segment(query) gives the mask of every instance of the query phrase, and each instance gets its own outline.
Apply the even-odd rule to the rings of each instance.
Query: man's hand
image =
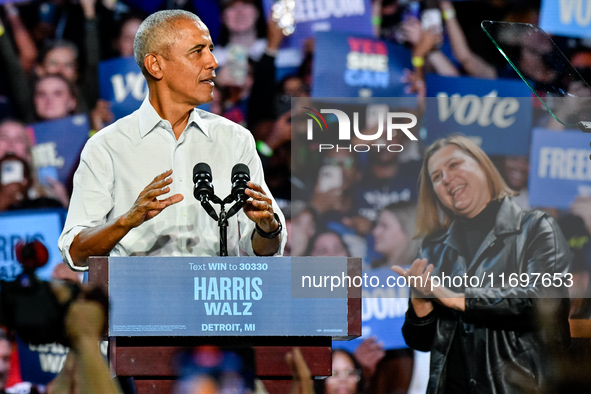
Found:
[[[262,231],[269,233],[278,229],[280,224],[275,219],[271,200],[260,186],[252,182],[248,182],[248,187],[245,191],[245,194],[250,197],[243,209],[248,218],[257,224]],[[252,244],[253,250],[257,256],[270,256],[276,254],[281,244],[281,236],[270,239],[260,236],[256,231],[253,233]]]
[[[245,194],[250,197],[243,209],[248,218],[257,224],[264,232],[273,232],[279,227],[279,223],[275,220],[272,203],[271,199],[266,194],[260,185],[258,185],[252,182],[248,182],[248,187],[245,191]]]
[[[286,362],[289,366],[293,376],[292,383],[292,394],[314,394],[313,382],[311,378],[311,374],[307,365],[299,348],[296,347],[285,355]]]
[[[0,211],[3,211],[13,204],[21,202],[25,197],[26,190],[26,186],[23,181],[23,183],[13,183],[7,184],[0,186]]]
[[[105,318],[105,314],[103,308],[98,302],[79,299],[71,304],[65,319],[65,327],[74,347],[78,346],[83,341],[89,341],[97,345],[102,333]]]
[[[375,337],[371,337],[364,340],[357,348],[354,353],[356,358],[362,366],[365,377],[370,378],[374,373],[378,363],[385,355],[385,351],[382,343],[378,341]]]
[[[146,221],[151,219],[159,214],[163,210],[169,206],[179,202],[184,198],[182,194],[176,194],[167,198],[162,200],[156,198],[167,193],[171,190],[169,186],[172,182],[172,169],[171,169],[155,177],[153,181],[140,193],[137,199],[129,211],[122,218],[124,225],[130,229],[137,227]]]
[[[172,178],[168,178],[172,173],[171,169],[158,176],[142,191],[130,210],[125,214],[114,220],[99,226],[82,230],[73,240],[69,252],[74,264],[78,266],[85,266],[89,256],[107,256],[115,246],[128,234],[130,230],[153,218],[170,205],[183,201],[183,196],[179,193],[162,200],[156,198],[171,191],[168,185],[172,183]]]

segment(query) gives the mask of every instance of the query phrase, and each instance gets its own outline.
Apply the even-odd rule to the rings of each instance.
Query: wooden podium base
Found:
[[[203,337],[199,338],[165,337],[111,337],[109,347],[109,357],[113,370],[118,377],[133,377],[138,394],[171,394],[176,376],[174,365],[175,355],[180,351],[202,345],[213,345],[229,347],[251,346],[254,350],[257,377],[262,380],[269,394],[287,394],[291,392],[291,372],[285,360],[285,354],[296,346],[300,348],[313,377],[323,377],[330,376],[332,372],[332,343],[330,337],[316,337],[312,338],[302,337]]]

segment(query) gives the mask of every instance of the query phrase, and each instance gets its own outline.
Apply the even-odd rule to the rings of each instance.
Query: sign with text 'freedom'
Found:
[[[553,207],[563,209],[568,209],[577,196],[591,197],[591,165],[589,143],[590,135],[579,131],[569,131],[559,132],[538,128],[533,130],[529,175],[529,187],[530,205],[534,207]]]
[[[337,1],[315,0],[302,0],[300,1],[295,1],[294,18],[296,23],[296,29],[293,34],[285,39],[285,46],[301,48],[307,38],[314,37],[315,33],[326,32],[345,32],[351,34],[373,35],[373,28],[371,22],[371,14],[372,0],[343,0]],[[271,7],[275,2],[274,0],[263,0],[265,15],[270,15]]]
[[[452,133],[461,133],[473,139],[488,155],[528,155],[532,117],[531,93],[526,84],[519,80],[501,79],[491,80],[463,77],[457,78],[428,75],[426,80],[428,97],[426,119],[427,137],[425,141],[429,144],[439,138]]]
[[[306,290],[299,296],[292,293],[292,265],[296,265],[297,261],[314,260],[312,265],[308,264],[304,267],[317,267],[309,272],[310,277],[332,271],[347,272],[347,259],[334,257],[324,258],[299,258],[205,257],[201,258],[181,257],[110,257],[109,262],[109,290],[112,306],[109,322],[109,336],[278,336],[283,335],[344,337],[348,335],[347,313],[348,309],[348,299],[343,297],[327,298],[327,292],[320,291],[317,298],[302,298],[311,294]],[[310,287],[310,292],[319,290]]]
[[[371,337],[375,338],[382,343],[384,349],[406,348],[407,346],[401,332],[405,319],[405,315],[408,308],[408,301],[409,287],[379,287],[365,286],[362,292],[362,336],[347,342],[338,341],[333,344],[333,348],[343,348],[352,352],[365,340]],[[380,277],[380,282],[385,282],[389,276],[399,277],[389,268],[379,268],[367,272],[368,275]]]

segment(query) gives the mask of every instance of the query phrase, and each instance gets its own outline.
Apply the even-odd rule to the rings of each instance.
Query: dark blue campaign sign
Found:
[[[337,341],[333,342],[333,348],[343,348],[352,352],[367,338],[374,337],[383,344],[384,349],[390,349],[403,348],[407,347],[401,331],[408,305],[409,287],[397,288],[373,288],[369,286],[363,288],[362,295],[362,336],[347,342],[341,341]],[[399,276],[388,268],[381,268],[365,272],[369,277],[374,276],[378,277],[381,283],[386,283],[388,276],[398,277]]]
[[[502,79],[492,80],[463,77],[443,77],[429,74],[426,79],[427,88],[426,143],[430,143],[441,137],[454,133],[461,133],[472,138],[488,155],[528,155],[529,145],[532,116],[531,92],[521,80]]]
[[[540,20],[540,27],[549,34],[572,37],[587,38],[591,37],[591,2],[587,0],[543,0],[541,5]]]
[[[307,38],[314,37],[315,34],[325,32],[339,32],[351,34],[368,35],[373,35],[373,30],[371,19],[371,10],[372,4],[371,0],[325,1],[327,0],[303,0],[299,1],[295,1],[294,17],[296,22],[296,29],[293,34],[285,39],[285,46],[301,48],[304,42]],[[265,15],[270,15],[271,11],[271,7],[275,0],[263,0]]]
[[[59,180],[63,183],[67,183],[75,169],[78,163],[80,153],[89,135],[89,125],[86,115],[74,115],[74,116],[62,119],[34,124],[32,126],[35,135],[36,143],[32,150],[34,162],[36,168],[42,168],[53,167],[57,168],[57,173]]]
[[[591,197],[591,161],[588,157],[591,153],[589,146],[590,136],[579,131],[570,131],[558,132],[537,128],[533,130],[529,172],[529,191],[530,205],[536,207],[553,207],[561,209],[568,209],[577,196]]]
[[[62,368],[68,353],[70,349],[62,345],[57,343],[37,345],[28,344],[17,338],[21,377],[23,381],[44,385],[53,380]]]
[[[148,91],[147,83],[145,79],[133,57],[127,58],[118,58],[100,62],[99,69],[100,98],[111,102],[111,108],[116,120],[128,115],[138,109],[146,96]]]
[[[49,280],[55,266],[63,261],[56,245],[64,225],[65,209],[52,209],[50,210],[33,210],[6,212],[0,213],[0,280],[10,281],[15,279],[18,274],[22,272],[22,268],[15,258],[15,247],[18,242],[30,242],[34,240],[39,240],[45,245],[49,253],[49,259],[46,265],[36,270],[36,275],[43,280]]]
[[[368,37],[357,37],[345,34],[325,33],[318,33],[316,41],[316,48],[313,73],[313,84],[312,97],[400,97],[409,96],[405,92],[405,84],[401,83],[404,69],[412,69],[411,54],[404,46]]]
[[[343,337],[348,335],[347,314],[347,298],[305,298],[305,290],[300,299],[292,296],[292,263],[295,258],[208,257],[196,258],[177,257],[173,258],[153,257],[110,257],[109,262],[109,288],[112,307],[109,322],[109,336],[278,336],[283,335]],[[347,258],[332,258],[346,272]],[[314,276],[314,269],[309,273]]]

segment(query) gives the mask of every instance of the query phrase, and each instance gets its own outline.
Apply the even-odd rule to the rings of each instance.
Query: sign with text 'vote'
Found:
[[[537,128],[533,130],[529,172],[529,187],[530,205],[534,207],[552,207],[562,209],[568,209],[577,196],[591,197],[591,165],[589,144],[591,136],[579,131],[569,131],[559,132]]]
[[[68,183],[76,169],[79,162],[79,156],[88,138],[89,132],[89,125],[86,115],[75,115],[66,118],[38,123],[32,125],[34,132],[36,143],[32,148],[33,159],[35,166],[41,172],[37,175],[41,182],[48,182],[40,178],[45,174],[42,169],[52,169],[56,171],[53,174],[49,172],[49,176],[57,176],[58,180],[64,184]]]
[[[412,69],[410,51],[401,45],[369,37],[362,37],[333,33],[318,33],[316,40],[316,48],[313,72],[312,97],[404,97],[409,95],[405,92],[404,69]]]
[[[331,292],[330,286],[322,288],[314,287],[308,282],[309,287],[297,291],[297,277],[306,276],[318,278],[333,273],[347,273],[347,259],[334,257],[322,258],[302,258],[204,257],[200,258],[180,257],[110,257],[109,262],[109,293],[112,307],[109,322],[109,336],[279,336],[283,335],[343,337],[348,335],[347,313],[348,303],[346,288]]]
[[[542,0],[540,15],[540,27],[549,34],[572,37],[587,38],[591,37],[591,0]]]
[[[526,84],[519,80],[504,79],[490,80],[465,77],[456,78],[428,75],[426,80],[427,88],[427,104],[426,121],[427,135],[426,142],[430,143],[451,133],[461,133],[469,137],[475,142],[489,155],[528,155],[532,115],[531,93]]]
[[[100,98],[111,102],[111,108],[116,120],[128,115],[138,109],[146,96],[148,91],[147,83],[145,79],[133,57],[126,58],[118,58],[100,62],[99,69]]]
[[[294,33],[285,39],[285,46],[301,48],[306,39],[312,37],[317,33],[326,32],[345,32],[351,34],[373,35],[373,30],[371,20],[371,14],[372,0],[338,0],[334,1],[320,0],[301,0],[295,2],[294,17],[296,24],[296,29]],[[271,11],[271,7],[275,2],[275,0],[263,0],[263,4],[265,15],[270,15]]]

